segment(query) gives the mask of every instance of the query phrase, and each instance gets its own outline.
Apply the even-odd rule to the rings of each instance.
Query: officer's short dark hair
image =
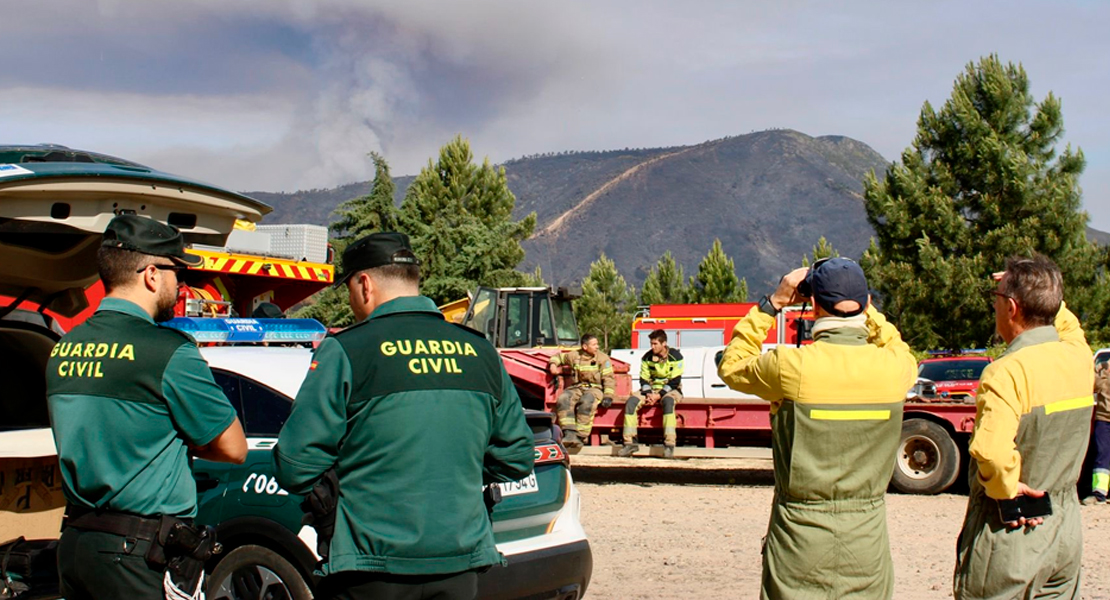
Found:
[[[1052,325],[1060,309],[1063,298],[1063,288],[1062,275],[1058,267],[1051,259],[1039,254],[1029,257],[1012,257],[1007,260],[1005,281],[1000,292],[1013,299],[1021,309],[1025,324],[1031,327]]]
[[[667,335],[665,331],[661,329],[656,329],[649,334],[649,339],[652,341],[658,341],[662,343],[667,343],[668,339]]]
[[[138,270],[153,262],[154,257],[137,252],[120,248],[102,246],[98,249],[97,258],[97,266],[99,275],[104,285],[106,292],[110,292],[118,288],[128,286],[136,280]]]
[[[597,340],[599,338],[593,334],[588,333],[581,336],[580,341],[580,345],[584,346],[593,340]]]

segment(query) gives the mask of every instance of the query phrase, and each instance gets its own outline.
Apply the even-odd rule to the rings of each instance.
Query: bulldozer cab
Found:
[[[480,332],[497,348],[528,348],[548,346],[577,346],[579,342],[579,332],[572,310],[571,301],[579,295],[561,286],[556,292],[547,287],[524,288],[497,288],[479,287],[461,323]]]

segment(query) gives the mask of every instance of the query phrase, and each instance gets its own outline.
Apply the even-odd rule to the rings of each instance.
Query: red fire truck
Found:
[[[726,345],[736,324],[757,303],[723,303],[719,304],[659,304],[651,305],[637,314],[633,321],[631,347],[635,349],[646,349],[650,347],[648,336],[652,330],[662,329],[667,333],[670,346],[679,348],[712,347]],[[775,326],[769,332],[764,344],[797,344],[799,328],[802,332],[803,344],[808,342],[807,330],[814,318],[813,311],[794,306],[785,308],[779,315]]]

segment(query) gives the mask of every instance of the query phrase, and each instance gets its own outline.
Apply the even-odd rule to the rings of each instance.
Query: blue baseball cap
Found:
[[[816,262],[810,270],[806,278],[814,303],[830,314],[841,317],[849,317],[861,314],[868,304],[869,290],[863,270],[855,261],[840,257],[835,257]],[[847,300],[856,301],[860,307],[858,311],[844,312],[834,309],[837,303]]]

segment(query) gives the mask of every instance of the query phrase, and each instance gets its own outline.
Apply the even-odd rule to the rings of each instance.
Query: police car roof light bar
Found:
[[[267,342],[308,343],[322,341],[327,334],[326,328],[315,319],[277,319],[177,317],[166,322],[162,325],[180,330],[190,335],[197,343],[256,343]]]

